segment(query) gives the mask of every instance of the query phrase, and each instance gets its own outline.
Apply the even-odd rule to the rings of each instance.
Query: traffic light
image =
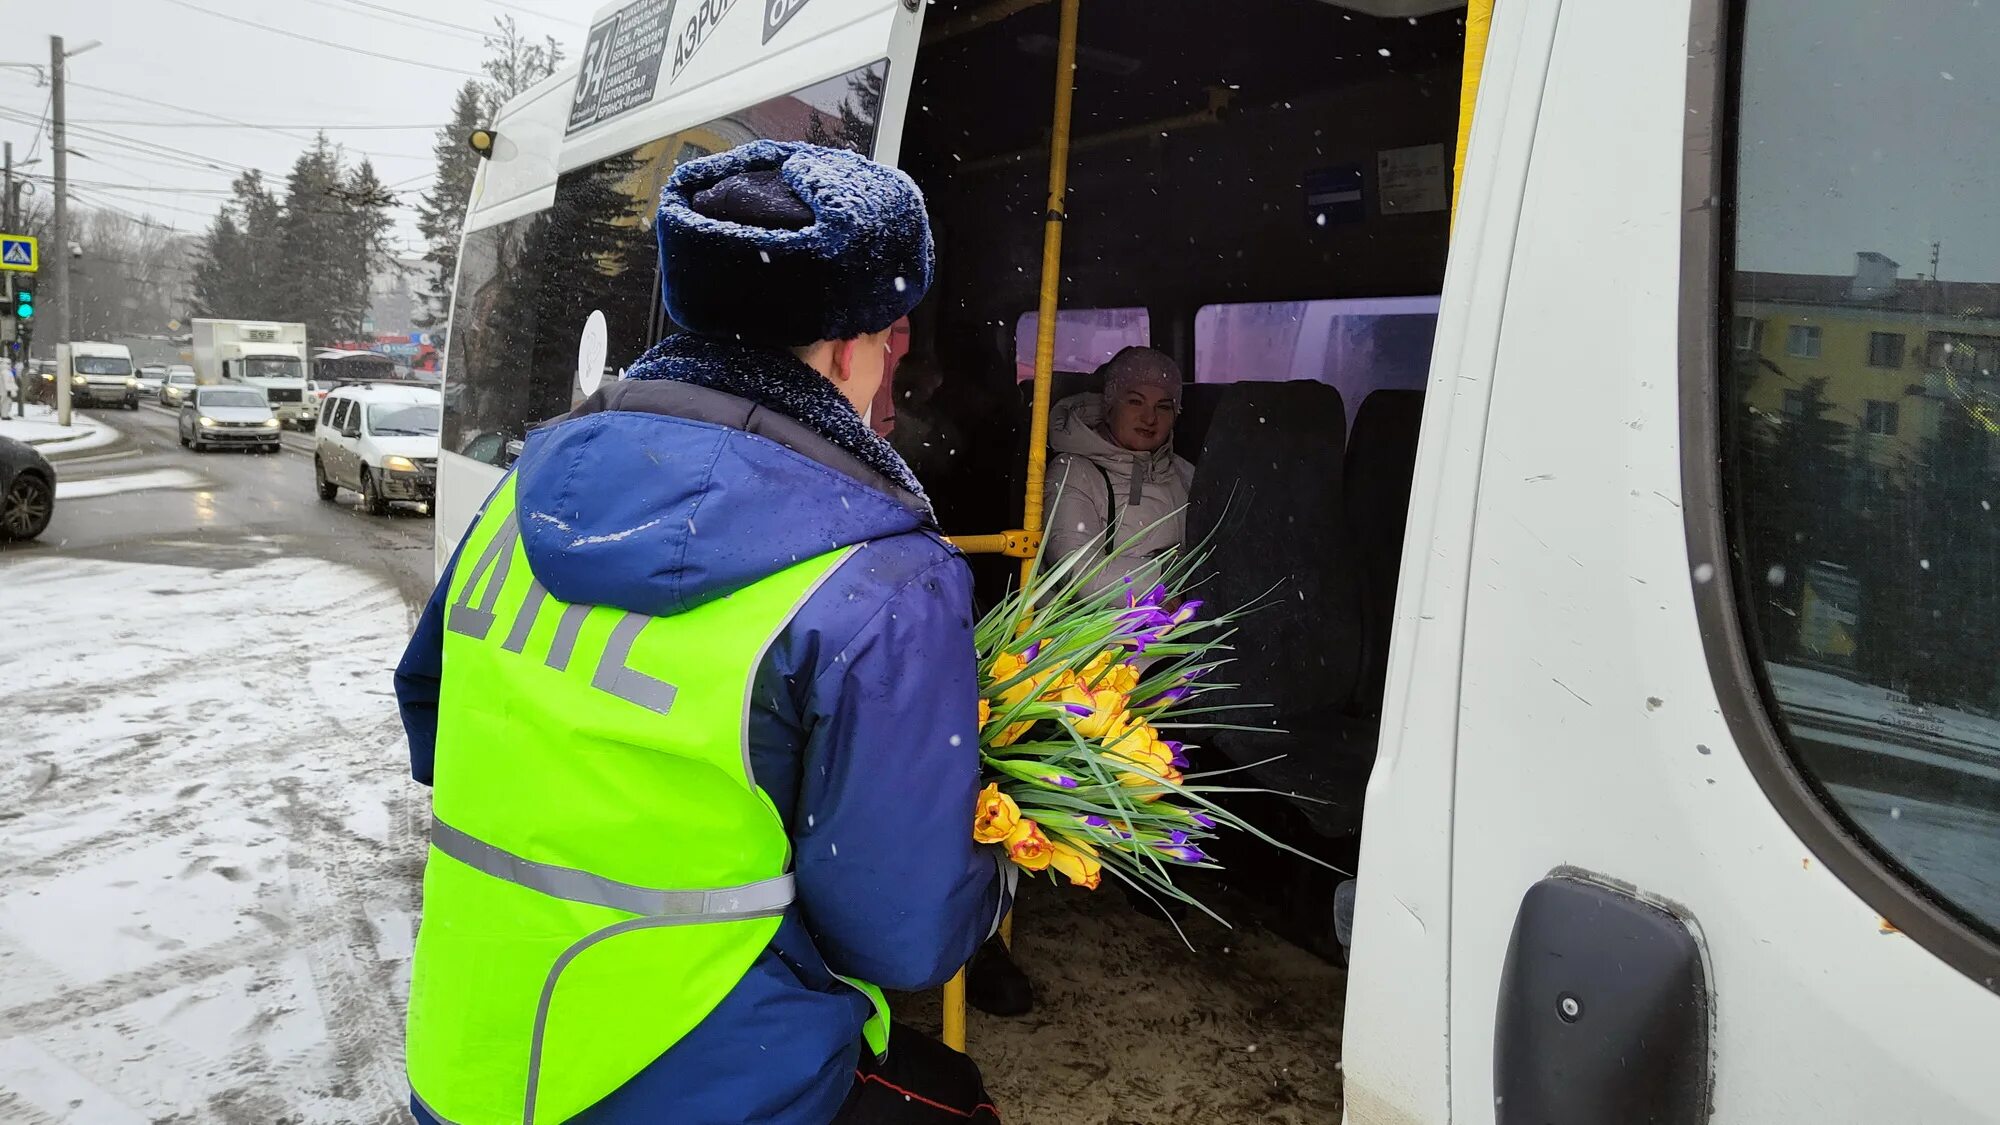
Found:
[[[31,320],[35,315],[33,291],[26,287],[20,287],[16,289],[14,314],[19,320],[26,321]]]

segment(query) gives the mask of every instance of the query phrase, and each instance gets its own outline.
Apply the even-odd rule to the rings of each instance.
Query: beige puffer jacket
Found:
[[[1171,442],[1151,454],[1120,448],[1100,430],[1104,410],[1102,394],[1092,392],[1065,398],[1051,409],[1049,440],[1051,451],[1045,486],[1046,536],[1045,557],[1052,561],[1085,549],[1103,555],[1115,548],[1117,555],[1089,585],[1095,590],[1119,583],[1130,574],[1142,592],[1155,581],[1154,556],[1183,542],[1186,532],[1186,507],[1194,467],[1173,453]],[[1108,518],[1114,523],[1110,537],[1104,537]]]

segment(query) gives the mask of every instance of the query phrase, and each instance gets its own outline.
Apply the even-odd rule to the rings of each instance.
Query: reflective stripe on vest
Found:
[[[706,1018],[767,947],[794,895],[789,841],[782,819],[751,773],[747,739],[750,693],[767,648],[848,551],[812,558],[732,594],[670,618],[561,602],[535,580],[520,541],[519,519],[557,519],[548,513],[517,513],[511,476],[470,531],[449,583],[433,800],[435,816],[411,986],[407,1059],[413,1091],[429,1113],[455,1125],[533,1125],[569,1119],[623,1085]],[[879,1052],[886,1041],[886,1013],[878,989],[855,982],[878,1006],[867,1037]]]

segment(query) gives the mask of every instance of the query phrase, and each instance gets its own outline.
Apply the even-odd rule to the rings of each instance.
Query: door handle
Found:
[[[1495,1025],[1494,1084],[1499,1125],[1697,1125],[1710,1117],[1712,1000],[1700,944],[1685,918],[1583,872],[1563,869],[1538,882],[1525,894],[1516,918],[1501,979]]]

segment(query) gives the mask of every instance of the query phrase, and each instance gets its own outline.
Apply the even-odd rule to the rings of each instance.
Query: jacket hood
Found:
[[[1086,392],[1063,399],[1051,408],[1049,444],[1053,452],[1086,457],[1107,468],[1116,467],[1122,474],[1139,460],[1145,461],[1148,477],[1158,478],[1173,472],[1177,461],[1171,433],[1161,448],[1149,454],[1139,453],[1117,445],[1100,430],[1104,420],[1103,396],[1096,392]]]
[[[564,602],[615,606],[659,617],[683,612],[827,551],[924,528],[929,517],[923,501],[806,426],[748,400],[684,382],[621,380],[600,390],[563,421],[530,434],[515,468],[519,531],[532,571],[550,593]]]

